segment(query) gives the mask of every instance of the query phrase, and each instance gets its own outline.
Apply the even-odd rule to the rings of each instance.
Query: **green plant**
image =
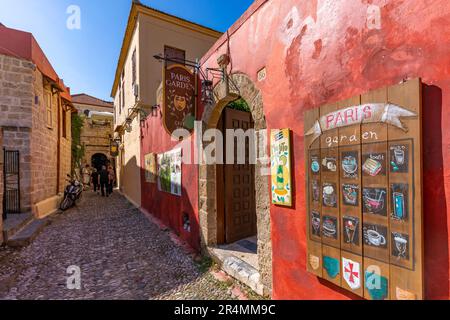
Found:
[[[248,112],[251,112],[250,108],[244,99],[241,98],[232,102],[227,105],[227,108],[230,108],[236,110]]]
[[[76,113],[73,113],[71,118],[72,144],[71,148],[72,154],[72,175],[76,169],[81,170],[81,161],[85,154],[85,150],[84,145],[81,144],[81,131],[84,125],[84,117],[83,117]]]

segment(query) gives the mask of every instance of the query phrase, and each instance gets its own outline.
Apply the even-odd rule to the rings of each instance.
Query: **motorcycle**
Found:
[[[60,205],[60,207],[61,211],[65,211],[74,206],[77,200],[81,198],[83,190],[83,186],[82,185],[77,179],[73,178],[69,175],[68,175],[66,180],[69,184],[66,187],[64,193],[64,197]]]

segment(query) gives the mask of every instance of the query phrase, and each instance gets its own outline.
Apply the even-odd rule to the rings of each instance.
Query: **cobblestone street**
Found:
[[[240,296],[240,287],[225,276],[218,280],[217,272],[211,273],[202,263],[194,261],[193,257],[171,240],[170,234],[151,222],[116,192],[111,198],[102,198],[89,191],[84,193],[83,198],[76,208],[70,210],[61,215],[56,215],[51,218],[52,222],[29,246],[19,250],[0,247],[0,299],[200,299],[214,299],[257,298],[245,290]],[[81,290],[67,290],[67,270],[68,266],[79,266],[81,270]]]

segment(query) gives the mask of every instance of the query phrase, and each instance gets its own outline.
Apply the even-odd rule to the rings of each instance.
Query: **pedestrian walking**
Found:
[[[108,192],[109,186],[108,188],[109,176],[108,171],[106,167],[107,166],[102,166],[102,170],[99,172],[100,188],[102,197],[109,196]]]
[[[98,195],[100,191],[100,187],[99,174],[97,170],[97,169],[94,168],[92,173],[91,175],[91,179],[94,190]]]
[[[91,178],[91,171],[90,166],[91,165],[87,164],[86,165],[82,170],[82,181],[85,188],[90,186]]]
[[[115,180],[115,174],[114,170],[112,166],[109,166],[108,169],[108,195],[111,195],[113,193],[113,189]]]

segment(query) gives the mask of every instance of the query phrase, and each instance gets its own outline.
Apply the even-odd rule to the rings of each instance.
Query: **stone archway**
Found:
[[[216,128],[218,122],[222,112],[227,104],[239,98],[243,98],[250,107],[254,123],[257,139],[261,139],[262,135],[267,135],[267,128],[264,114],[262,94],[249,77],[242,73],[235,73],[230,76],[239,91],[240,92],[229,92],[226,85],[223,81],[214,87],[214,102],[205,106],[202,118],[202,125],[203,133],[209,129]],[[272,252],[270,222],[270,207],[269,184],[269,177],[264,174],[264,170],[267,166],[258,162],[255,167],[255,180],[258,250],[258,261],[261,280],[266,292],[270,292],[272,287]],[[216,196],[216,165],[211,165],[201,164],[199,170],[199,214],[202,246],[208,253],[210,248],[217,245],[217,219]],[[264,150],[264,154],[267,154],[267,150]]]

